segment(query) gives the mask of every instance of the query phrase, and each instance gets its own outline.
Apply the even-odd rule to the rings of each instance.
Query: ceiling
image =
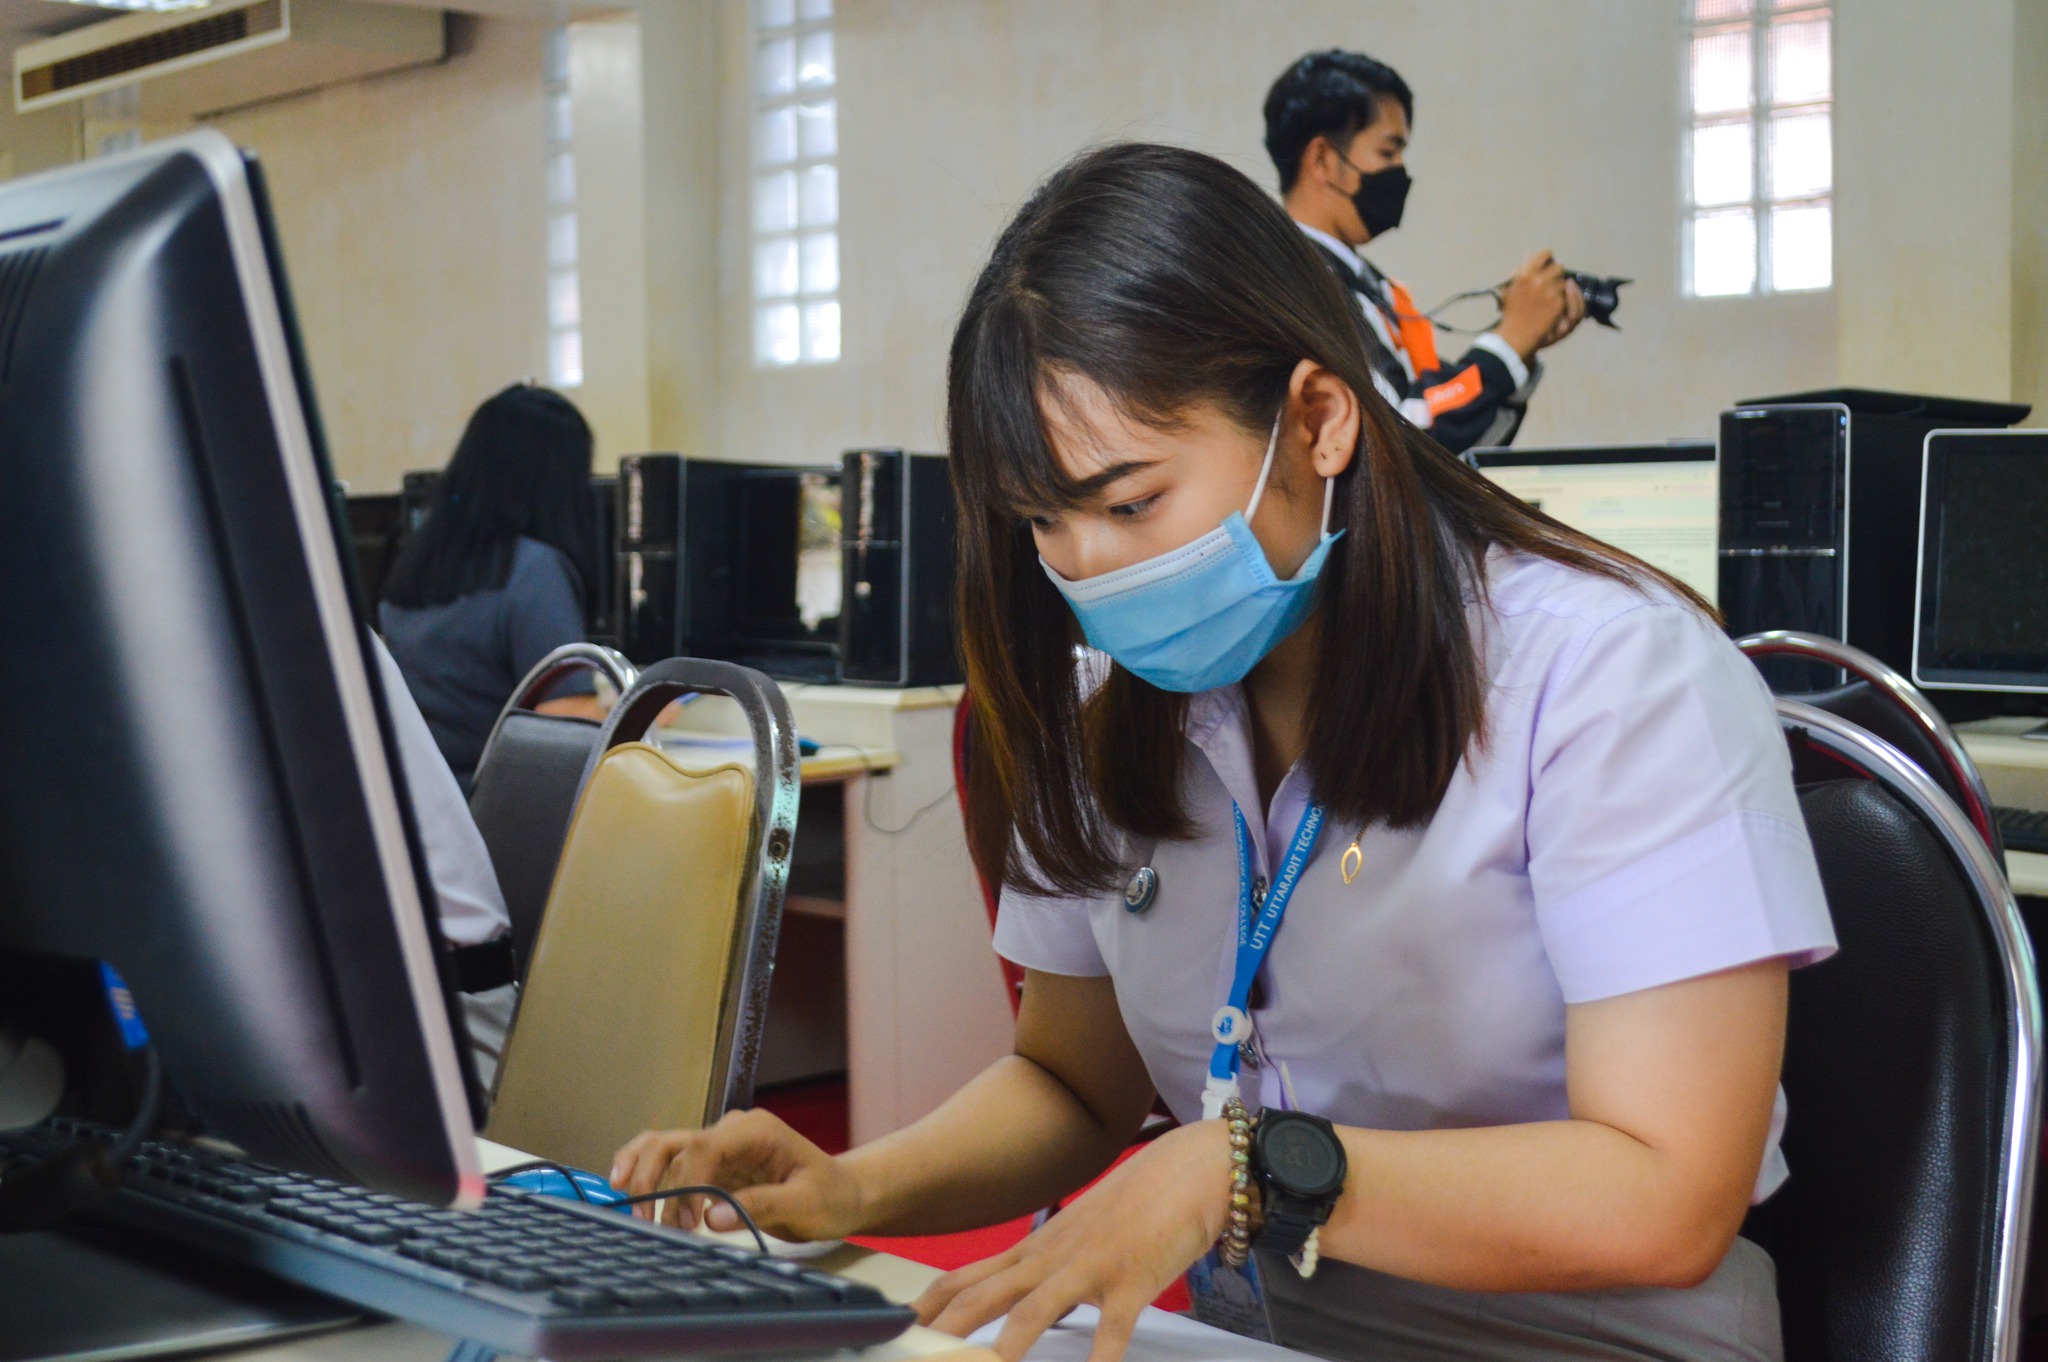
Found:
[[[22,42],[64,31],[113,15],[108,11],[97,11],[90,7],[47,0],[0,0],[0,46],[12,47]]]

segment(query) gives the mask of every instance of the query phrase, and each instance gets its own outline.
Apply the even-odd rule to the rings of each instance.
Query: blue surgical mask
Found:
[[[1328,532],[1335,481],[1326,479],[1320,543],[1292,579],[1279,580],[1248,523],[1262,499],[1275,457],[1279,427],[1277,416],[1259,477],[1246,510],[1233,513],[1221,526],[1180,548],[1131,566],[1075,582],[1063,578],[1041,559],[1046,574],[1070,604],[1089,643],[1135,675],[1166,691],[1195,692],[1234,684],[1305,621],[1313,606],[1315,581],[1337,537]]]

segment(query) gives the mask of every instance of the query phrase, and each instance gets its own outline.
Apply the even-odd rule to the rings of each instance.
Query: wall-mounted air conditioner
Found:
[[[107,89],[137,84],[145,120],[195,117],[406,66],[440,60],[445,54],[444,17],[440,11],[345,0],[214,0],[202,6],[163,13],[138,13],[96,23],[18,48],[14,54],[15,107],[21,112],[84,98]]]

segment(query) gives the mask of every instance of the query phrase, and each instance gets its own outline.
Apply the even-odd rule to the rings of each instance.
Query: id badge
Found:
[[[1213,1247],[1185,1272],[1194,1316],[1198,1321],[1262,1342],[1275,1343],[1264,1289],[1255,1254],[1239,1269],[1224,1264],[1219,1248]]]

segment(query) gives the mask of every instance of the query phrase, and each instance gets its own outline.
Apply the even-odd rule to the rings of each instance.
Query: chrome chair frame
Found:
[[[475,770],[482,771],[488,763],[502,727],[512,712],[529,709],[535,699],[553,685],[574,672],[588,670],[604,676],[621,696],[631,690],[639,675],[638,670],[624,655],[611,648],[586,642],[572,642],[552,650],[530,669],[501,709],[479,757]]]
[[[2043,1014],[2033,950],[2006,876],[1989,847],[1957,805],[1910,757],[1860,727],[1818,707],[1781,697],[1775,703],[1785,734],[1881,785],[1914,808],[1938,836],[1974,891],[2003,962],[2011,1004],[2006,1019],[2012,1070],[2008,1085],[1998,1252],[1992,1296],[1991,1357],[2004,1362],[2017,1358],[2022,1324],[2021,1297],[2030,1233],[2041,1122],[2041,1070]]]
[[[2002,844],[1998,836],[1991,798],[1978,768],[1942,715],[1929,703],[1923,693],[1895,669],[1867,652],[1826,636],[1790,630],[1770,630],[1735,639],[1737,648],[1753,659],[1774,656],[1793,657],[1834,666],[1879,691],[1910,718],[1948,764],[1964,797],[1961,810],[1997,859],[2002,856]]]
[[[748,906],[748,920],[734,936],[729,977],[738,981],[738,1004],[722,1019],[712,1069],[725,1075],[715,1109],[705,1111],[704,1124],[751,1104],[784,906],[801,789],[800,760],[796,730],[786,697],[774,681],[753,669],[708,659],[672,658],[647,667],[614,707],[593,748],[579,785],[586,789],[601,757],[613,747],[643,739],[668,703],[690,692],[724,695],[739,703],[749,722],[755,752],[755,817],[741,893]]]

